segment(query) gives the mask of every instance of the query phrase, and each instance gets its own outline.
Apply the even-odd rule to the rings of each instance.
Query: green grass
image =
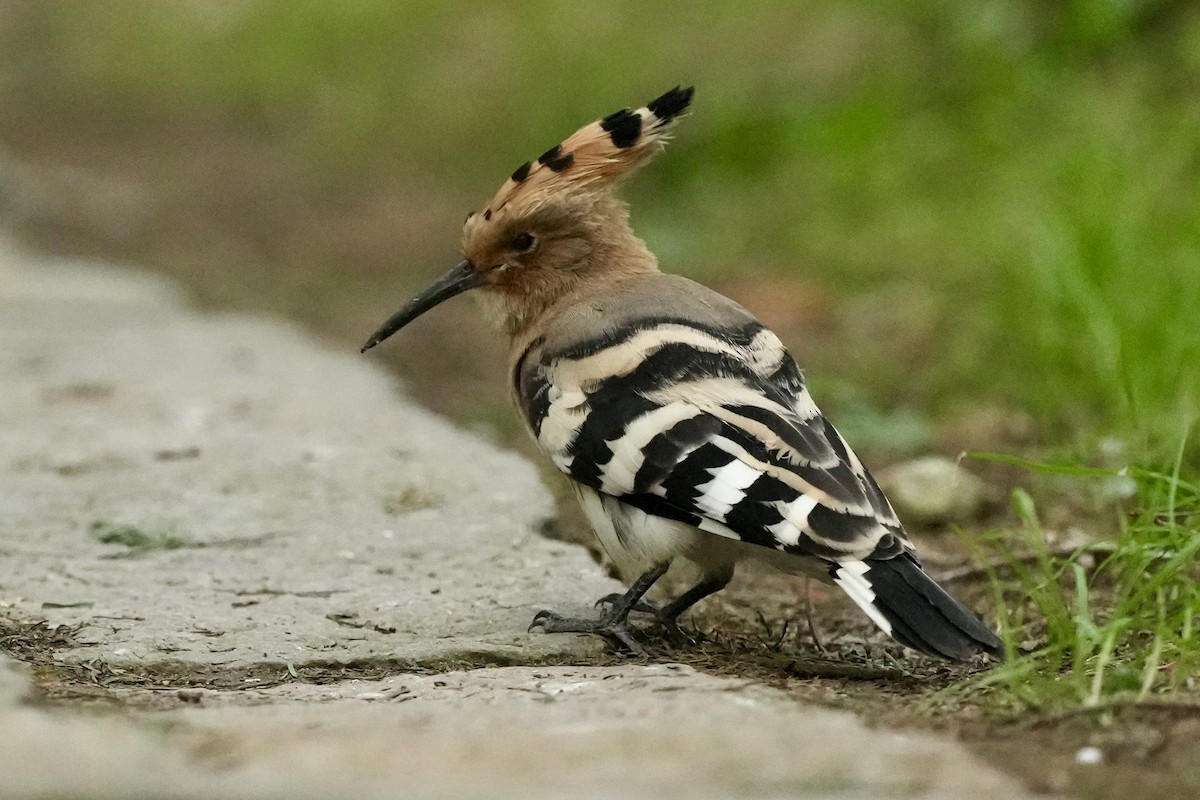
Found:
[[[953,2],[771,2],[682,14],[665,6],[482,2],[398,4],[389,0],[125,4],[50,1],[24,4],[0,33],[0,97],[9,120],[127,146],[218,131],[256,147],[339,211],[342,199],[385,188],[402,198],[412,218],[389,246],[396,268],[370,270],[336,257],[262,247],[259,304],[289,292],[290,309],[312,320],[394,290],[437,253],[451,254],[462,212],[484,200],[513,168],[590,119],[687,81],[698,86],[695,110],[667,154],[628,186],[634,222],[668,269],[727,284],[779,278],[828,297],[837,345],[790,342],[806,357],[815,393],[860,448],[909,452],[926,447],[939,420],[966,409],[998,407],[1033,418],[1037,441],[1021,443],[1021,458],[1066,463],[1064,470],[1098,487],[1119,478],[1134,482],[1133,499],[1092,492],[1087,518],[1106,548],[1077,558],[1050,554],[1037,510],[1069,508],[1077,491],[1030,476],[1008,526],[987,546],[1009,566],[995,575],[1010,644],[1033,638],[1039,645],[984,679],[1019,706],[1147,696],[1180,687],[1197,668],[1195,569],[1180,554],[1196,553],[1200,443],[1192,435],[1200,408],[1200,7],[1188,3],[1103,0]],[[161,185],[186,192],[188,167],[178,154],[142,167]],[[218,247],[202,267],[235,280],[238,269]],[[461,209],[437,223],[426,209]],[[1012,579],[1031,602],[1012,602]]]
[[[1200,486],[1181,477],[1183,442],[1170,472],[1131,468],[1115,470],[1039,464],[1009,457],[980,456],[1079,481],[1099,482],[1103,491],[1111,492],[1114,485],[1130,484],[1136,493],[1132,513],[1120,516],[1116,537],[1078,546],[1069,553],[1053,551],[1031,495],[1020,489],[1013,494],[1013,507],[1022,524],[1017,530],[996,531],[975,549],[986,565],[1001,614],[1002,634],[1009,654],[1007,663],[951,689],[954,695],[992,689],[997,706],[1010,712],[1102,707],[1153,700],[1187,702],[1185,693],[1195,694],[1200,666]]]
[[[110,523],[105,521],[97,520],[90,525],[89,530],[92,536],[101,543],[106,544],[121,545],[128,549],[126,554],[137,555],[156,550],[172,550],[186,547],[190,545],[185,539],[163,531],[147,529],[132,525]]]

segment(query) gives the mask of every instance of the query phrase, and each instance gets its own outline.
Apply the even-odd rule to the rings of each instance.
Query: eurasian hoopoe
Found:
[[[510,342],[509,372],[512,394],[539,446],[569,478],[604,549],[625,574],[641,574],[624,595],[609,597],[598,619],[573,619],[542,610],[530,624],[547,632],[594,632],[639,651],[628,623],[630,611],[652,609],[668,628],[692,604],[729,584],[738,560],[757,556],[787,570],[814,573],[840,586],[879,627],[907,646],[937,656],[962,660],[981,650],[999,659],[1004,651],[999,638],[925,574],[903,528],[877,483],[809,396],[801,371],[777,338],[740,305],[687,279],[660,273],[654,256],[630,228],[626,207],[614,194],[617,183],[662,149],[673,124],[688,107],[694,91],[677,87],[635,111],[623,109],[583,128],[512,174],[482,213],[472,213],[464,224],[462,261],[391,317],[363,346],[365,352],[441,302],[477,286],[497,301]],[[654,610],[641,597],[679,559],[700,568],[701,581],[673,601]]]

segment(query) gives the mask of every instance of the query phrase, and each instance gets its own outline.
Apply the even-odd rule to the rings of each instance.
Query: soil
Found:
[[[38,248],[148,265],[182,281],[207,306],[279,313],[298,319],[339,346],[354,347],[409,293],[452,260],[458,199],[427,187],[400,190],[383,176],[370,184],[317,180],[288,168],[266,144],[207,126],[177,125],[168,134],[141,141],[80,125],[79,120],[13,115],[0,119],[0,140],[36,177],[43,190],[15,215],[20,235]],[[706,603],[692,619],[691,642],[651,649],[650,661],[679,661],[716,675],[751,676],[810,701],[853,710],[877,726],[948,731],[990,761],[1019,776],[1031,790],[1085,797],[1196,797],[1200,789],[1200,707],[1111,707],[1064,715],[998,716],[979,704],[940,699],[936,694],[971,671],[905,655],[873,636],[837,599],[813,589],[817,635],[803,622],[808,615],[771,573],[753,574]],[[405,332],[405,345],[380,352],[420,402],[537,460],[508,407],[502,376],[502,344],[469,302],[450,303]],[[33,665],[48,701],[69,704],[122,702],[121,687],[160,687],[155,703],[187,704],[189,688],[261,687],[289,681],[320,683],[351,677],[383,677],[412,667],[380,661],[307,668],[293,677],[274,666],[240,672],[116,673],[102,664],[67,665],[56,660],[55,652],[69,644],[70,631],[0,621],[0,648]],[[755,309],[808,363],[834,363],[837,350],[865,335],[839,320],[835,300],[815,287],[758,276],[739,276],[717,287]],[[547,535],[592,546],[590,535],[573,505],[561,503],[562,513]],[[1031,437],[1029,427],[1018,422],[987,427],[994,450],[1016,450]],[[924,544],[939,569],[950,570],[966,561],[951,536]],[[893,358],[901,364],[921,348],[921,330],[897,338]],[[961,418],[942,420],[935,441],[949,440],[967,423]],[[1103,760],[1092,765],[1077,755],[1086,747],[1099,747]],[[982,586],[957,586],[956,591],[975,601],[983,597]],[[995,420],[994,408],[964,412],[980,420]],[[869,463],[887,461],[891,453],[867,454]],[[399,260],[428,267],[397,270]],[[173,184],[164,186],[155,175],[173,175]],[[990,480],[1012,480],[1000,469]]]

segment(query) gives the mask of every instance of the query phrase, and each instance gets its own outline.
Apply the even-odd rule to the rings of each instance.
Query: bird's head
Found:
[[[656,270],[655,259],[630,229],[626,209],[614,192],[619,182],[659,151],[666,142],[670,128],[690,104],[694,89],[677,87],[637,110],[624,109],[586,126],[533,161],[518,166],[483,210],[469,214],[464,224],[462,244],[464,260],[425,289],[388,320],[361,349],[373,347],[436,305],[469,289],[480,288],[498,297],[507,329],[514,334],[560,298],[592,282],[617,280],[621,275]]]

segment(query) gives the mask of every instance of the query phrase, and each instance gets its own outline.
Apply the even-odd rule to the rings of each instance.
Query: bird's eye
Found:
[[[512,249],[519,252],[525,252],[532,248],[535,240],[531,234],[523,232],[516,235],[511,242]]]

